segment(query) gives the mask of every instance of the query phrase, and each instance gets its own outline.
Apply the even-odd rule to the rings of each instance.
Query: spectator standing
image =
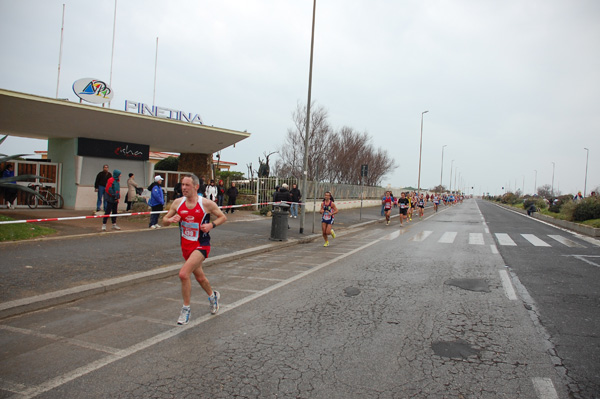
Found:
[[[217,198],[217,188],[215,184],[214,180],[211,180],[209,185],[207,187],[206,185],[205,193],[205,197],[210,200],[216,202]]]
[[[115,216],[118,212],[118,205],[120,197],[120,180],[121,170],[115,169],[112,175],[107,181],[104,192],[105,202],[106,204],[105,217],[103,218],[102,231],[106,231],[106,226],[108,218],[108,215],[114,214]],[[112,228],[116,230],[121,230],[119,226],[117,226],[116,221],[116,217],[111,217],[112,221]]]
[[[289,190],[289,186],[288,185],[284,183],[274,195],[274,202],[283,202],[287,203],[291,202],[292,198],[292,196]]]
[[[183,197],[182,186],[183,175],[175,186],[174,189],[174,199],[180,198]]]
[[[135,181],[133,173],[129,173],[129,177],[127,181],[127,185],[128,189],[126,201],[127,202],[127,206],[126,211],[130,211],[132,207],[133,201],[134,203],[137,197],[137,189],[139,186]]]
[[[232,182],[230,187],[227,191],[226,193],[228,197],[228,206],[232,206],[236,205],[236,200],[239,192],[236,186],[236,182]],[[234,213],[235,209],[232,207],[233,208],[228,208],[226,209],[226,213],[230,213],[228,212]]]
[[[17,196],[17,190],[13,188],[4,188],[4,197],[7,204],[8,209],[14,209],[14,202]],[[8,164],[5,169],[2,173],[2,178],[10,178],[14,177],[14,164]],[[10,181],[12,182],[7,182],[12,184],[16,184],[16,181]]]
[[[292,198],[291,200],[292,202],[290,210],[291,212],[290,217],[298,218],[297,217],[298,215],[299,203],[302,197],[301,193],[297,186],[297,184],[293,184],[291,189],[290,192]]]
[[[204,176],[201,176],[199,179],[198,193],[200,197],[205,197],[205,193],[207,186],[205,183],[206,180]]]
[[[151,208],[152,212],[161,212],[164,208],[164,194],[161,185],[164,179],[159,175],[154,177],[154,181],[148,188],[151,193],[151,196],[148,204]],[[154,229],[160,228],[162,227],[158,224],[159,214],[157,213],[152,213],[150,217],[149,228]]]
[[[97,201],[96,212],[99,212],[101,210],[101,206],[103,206],[103,209],[106,213],[107,203],[105,196],[105,192],[108,180],[113,177],[109,171],[109,166],[105,164],[102,171],[97,174],[96,179],[94,184],[95,190],[98,194],[97,195]]]
[[[223,180],[219,180],[217,188],[217,205],[220,207],[222,207],[225,193],[225,189]]]

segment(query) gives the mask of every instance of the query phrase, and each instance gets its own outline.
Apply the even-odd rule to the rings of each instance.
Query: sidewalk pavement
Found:
[[[53,235],[25,241],[0,243],[0,249],[9,259],[0,260],[0,289],[0,319],[76,300],[88,296],[155,279],[176,275],[184,261],[178,250],[178,235],[177,226],[150,231],[148,227],[149,216],[121,217],[116,221],[122,231],[111,231],[109,220],[107,232],[101,232],[101,219],[85,219],[37,223],[57,230]],[[320,215],[315,213],[313,230],[313,213],[306,212],[303,235],[299,232],[300,219],[289,218],[288,240],[284,241],[270,241],[271,217],[256,215],[249,211],[239,211],[228,215],[228,222],[211,232],[213,248],[210,255],[204,264],[206,269],[213,265],[316,240],[322,240]],[[380,217],[380,206],[364,208],[343,209],[336,215],[335,228],[338,233],[367,224],[383,222],[384,218]],[[117,263],[105,263],[92,254],[100,245],[105,252],[120,245],[132,251],[140,244],[153,240],[149,245],[157,252],[154,264],[146,262],[144,258],[136,255]],[[0,214],[19,220],[72,217],[90,215],[91,211],[82,211],[46,209],[17,209],[13,210],[1,210]],[[18,264],[17,259],[30,258],[32,251],[49,256],[35,259],[36,267],[43,266],[43,274],[33,277],[22,270],[24,264]],[[159,256],[168,252],[167,256]]]

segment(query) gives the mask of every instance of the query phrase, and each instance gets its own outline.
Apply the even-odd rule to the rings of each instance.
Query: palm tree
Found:
[[[20,181],[26,181],[32,179],[48,179],[41,176],[28,174],[26,175],[22,175],[10,177],[0,177],[0,189],[14,189],[27,192],[41,197],[37,191],[33,190],[26,186],[15,184],[15,182]],[[8,156],[8,155],[0,153],[0,164],[4,163],[13,159],[17,159],[28,154],[20,154]],[[0,145],[4,142],[8,135],[6,135],[0,139]]]

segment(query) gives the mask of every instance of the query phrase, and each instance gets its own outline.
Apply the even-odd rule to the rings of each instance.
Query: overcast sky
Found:
[[[440,184],[442,145],[444,149],[443,184],[449,186],[451,165],[463,188],[473,186],[475,194],[502,192],[502,186],[532,192],[537,169],[537,186],[551,183],[555,163],[554,188],[566,193],[584,189],[587,147],[589,151],[587,192],[600,185],[600,0],[562,0],[431,1],[427,0],[317,0],[312,99],[329,111],[332,128],[350,127],[370,134],[374,147],[384,147],[399,167],[383,179],[384,186],[417,186],[421,113],[428,110],[424,117],[421,188]],[[307,103],[312,7],[312,0],[118,0],[112,86],[115,94],[111,108],[124,109],[125,99],[152,104],[156,40],[159,36],[156,105],[202,115],[205,124],[252,133],[251,137],[222,153],[222,160],[239,163],[235,169],[246,173],[249,162],[257,169],[259,156],[279,149],[292,122],[291,114],[297,103]],[[77,101],[71,83],[86,76],[109,81],[115,0],[0,0],[0,88],[55,98],[63,3],[66,7],[59,97]],[[4,154],[47,149],[44,141],[10,138],[0,148]]]

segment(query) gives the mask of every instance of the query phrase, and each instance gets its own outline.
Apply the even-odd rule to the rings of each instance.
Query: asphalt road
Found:
[[[326,249],[317,241],[214,266],[206,271],[212,285],[222,293],[222,306],[218,316],[209,316],[206,296],[194,285],[191,323],[184,327],[175,326],[181,303],[177,276],[150,282],[39,311],[0,321],[2,356],[0,367],[2,397],[79,398],[113,397],[126,398],[229,398],[233,397],[338,398],[569,398],[569,380],[559,373],[548,350],[549,338],[541,333],[520,296],[523,279],[512,263],[509,268],[495,237],[493,217],[497,209],[482,207],[472,200],[399,228],[397,217],[391,226],[379,224],[345,230]]]
[[[521,285],[520,294],[543,335],[547,337],[549,350],[552,355],[558,372],[564,375],[568,382],[569,392],[574,398],[600,398],[600,241],[573,234],[518,213],[505,210],[485,201],[477,201],[479,205],[502,258]],[[503,234],[507,234],[511,241],[505,241]]]

